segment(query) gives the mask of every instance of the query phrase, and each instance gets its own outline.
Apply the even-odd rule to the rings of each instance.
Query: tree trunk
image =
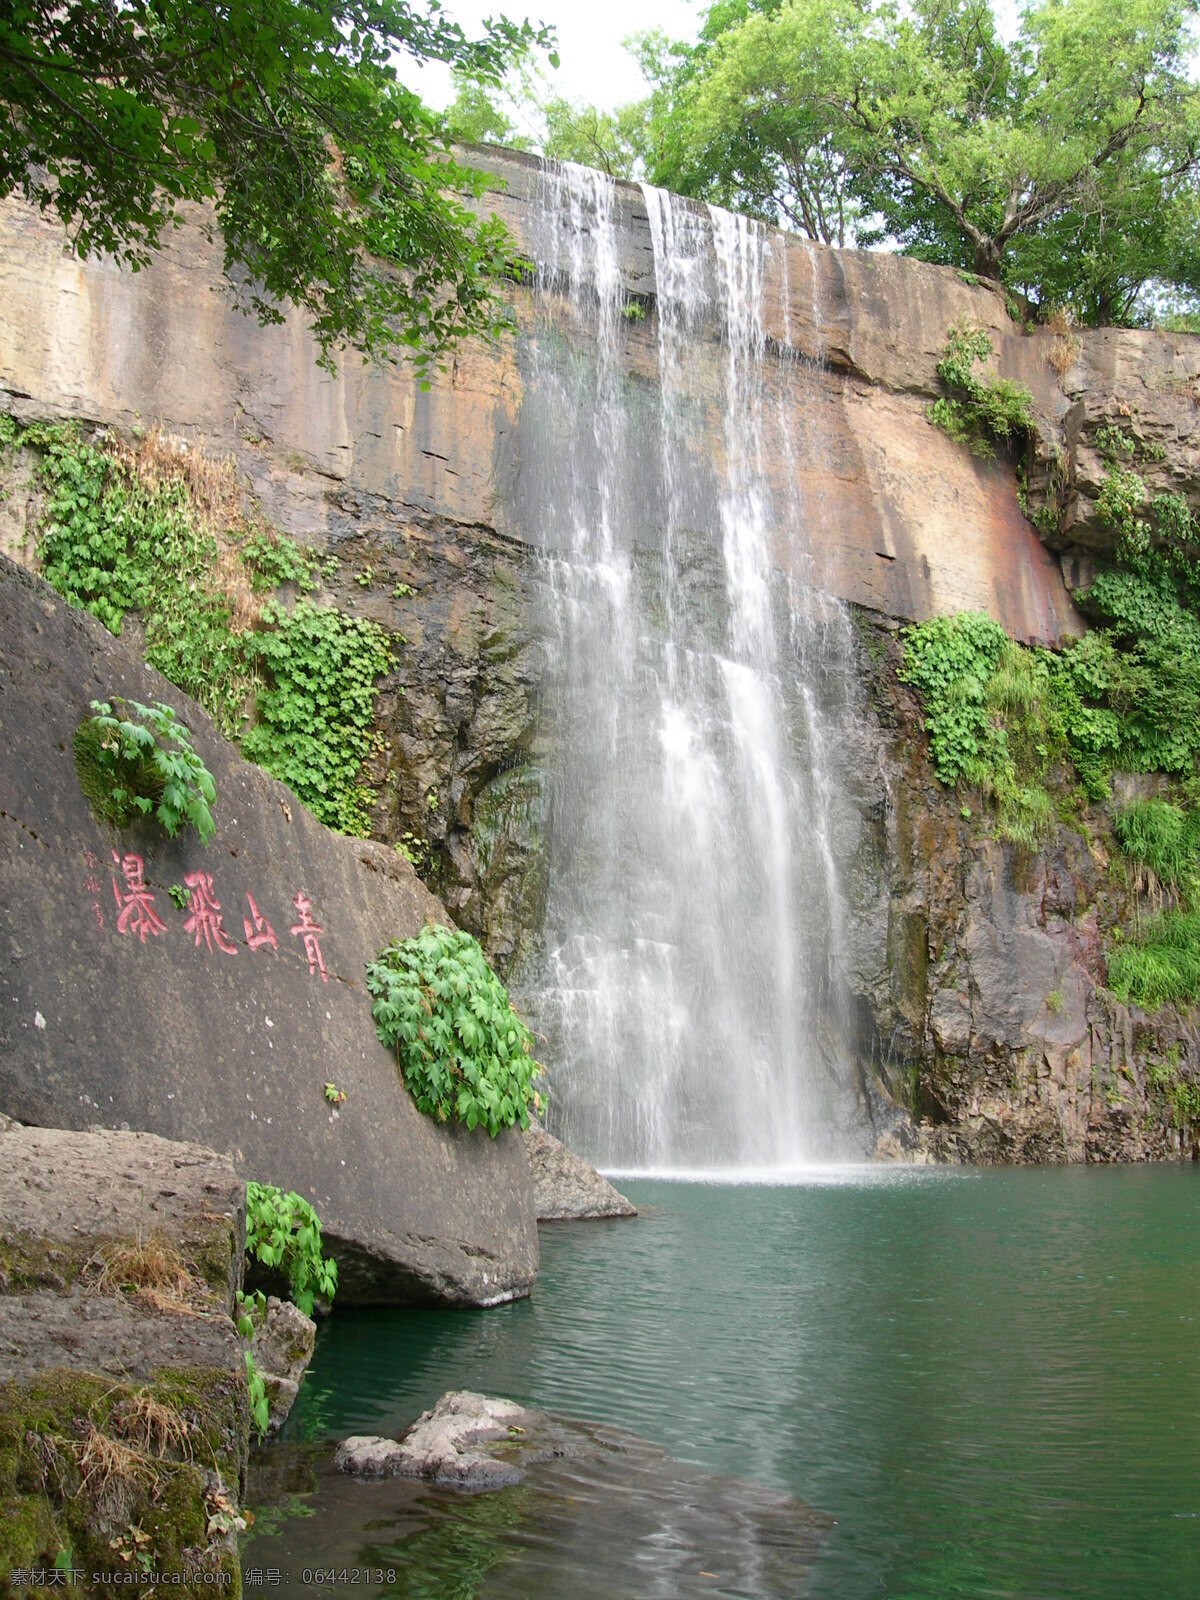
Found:
[[[999,241],[993,237],[983,237],[975,240],[973,248],[974,270],[977,275],[992,280],[999,280],[1001,263],[1003,258],[1003,247]]]

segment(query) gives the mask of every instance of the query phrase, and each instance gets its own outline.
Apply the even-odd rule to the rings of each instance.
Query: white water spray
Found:
[[[712,207],[706,214],[647,186],[643,191],[655,251],[657,387],[631,385],[621,343],[639,336],[626,318],[610,179],[570,165],[546,174],[547,258],[560,267],[544,298],[530,385],[555,444],[536,524],[551,584],[553,721],[557,743],[545,962],[530,995],[552,1048],[551,1127],[588,1158],[619,1169],[784,1169],[847,1150],[852,1074],[832,962],[842,918],[832,836],[836,785],[828,766],[829,661],[812,670],[816,633],[769,560],[772,524],[796,508],[775,506],[764,468],[764,287],[771,262],[765,229]],[[719,406],[724,460],[697,463],[692,422],[702,404]],[[703,476],[719,512],[709,532],[697,515]],[[572,341],[558,333],[562,292],[568,294]],[[581,334],[593,353],[578,357]]]

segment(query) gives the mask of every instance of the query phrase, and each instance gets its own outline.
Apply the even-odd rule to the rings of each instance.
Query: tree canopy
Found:
[[[534,150],[551,160],[570,161],[600,169],[615,178],[632,178],[640,166],[646,115],[644,104],[636,103],[609,111],[574,101],[548,88],[544,76],[524,63],[499,87],[463,73],[454,74],[456,96],[445,114],[452,137],[466,143],[492,143],[523,150]]]
[[[672,45],[660,35],[642,35],[636,47],[652,85],[646,160],[654,181],[789,224],[826,243],[896,241],[906,252],[1001,280],[1041,301],[1070,303],[1083,322],[1129,316],[1139,297],[1159,286],[1193,298],[1200,290],[1196,179],[1200,164],[1200,93],[1187,72],[1197,0],[1047,0],[1026,7],[1013,40],[1003,41],[986,0],[718,0],[709,7],[696,46]]]
[[[445,124],[396,79],[396,54],[446,61],[482,82],[496,81],[522,51],[552,42],[547,30],[500,19],[471,41],[428,0],[17,0],[0,9],[0,198],[15,192],[62,219],[77,254],[110,253],[135,268],[144,265],[185,201],[211,201],[224,247],[225,271],[243,308],[276,322],[287,302],[307,312],[327,364],[336,345],[345,340],[367,355],[409,351],[424,365],[464,334],[488,328],[496,311],[495,284],[506,258],[506,237],[498,222],[478,218],[465,201],[482,182],[451,159]]]

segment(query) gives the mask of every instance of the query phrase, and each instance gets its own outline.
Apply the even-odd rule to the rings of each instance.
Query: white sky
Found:
[[[672,39],[693,39],[708,0],[567,0],[444,0],[444,13],[460,23],[469,37],[477,36],[484,18],[505,15],[517,23],[524,19],[553,26],[557,31],[560,66],[557,71],[545,67],[549,89],[571,100],[607,109],[643,97],[647,88],[634,61],[622,47],[621,40],[637,32],[660,28]],[[420,67],[403,60],[398,63],[401,79],[430,105],[443,110],[452,97],[449,71],[441,62]]]
[[[443,0],[444,13],[460,23],[469,37],[478,35],[484,18],[505,15],[518,23],[525,18],[556,28],[560,66],[557,72],[542,63],[549,92],[560,93],[570,100],[608,110],[642,97],[647,88],[632,57],[624,49],[621,41],[634,33],[659,28],[671,39],[693,40],[711,0]],[[452,97],[449,69],[433,62],[422,67],[403,55],[396,60],[402,80],[436,109],[444,109]],[[991,0],[1002,38],[1015,35],[1022,0]],[[1200,77],[1200,58],[1192,66],[1192,78]]]

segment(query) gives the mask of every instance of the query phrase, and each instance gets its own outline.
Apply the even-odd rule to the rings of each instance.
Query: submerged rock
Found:
[[[294,1517],[248,1542],[242,1553],[256,1567],[361,1566],[385,1548],[396,1569],[397,1592],[483,1592],[500,1600],[526,1600],[529,1595],[571,1596],[575,1600],[718,1594],[756,1595],[757,1600],[790,1600],[806,1590],[805,1579],[833,1518],[784,1493],[674,1459],[666,1450],[624,1429],[572,1420],[474,1394],[445,1395],[402,1440],[347,1439],[332,1462],[285,1443],[271,1457],[304,1451],[315,1515]],[[278,1479],[273,1493],[288,1495],[298,1476],[294,1467]],[[463,1494],[462,1489],[496,1488],[496,1495]],[[258,1456],[255,1473],[270,1467],[270,1459]]]
[[[402,1445],[397,1441],[380,1436],[357,1435],[349,1437],[338,1446],[334,1456],[334,1464],[338,1471],[366,1478],[377,1478],[401,1475],[405,1457]]]
[[[523,1138],[534,1182],[534,1201],[538,1221],[598,1219],[637,1216],[636,1208],[587,1162],[532,1121]]]
[[[257,1370],[263,1379],[269,1410],[268,1435],[274,1435],[283,1425],[297,1396],[300,1383],[312,1358],[316,1334],[316,1324],[293,1304],[270,1296],[261,1320],[257,1321],[250,1349]]]
[[[334,1462],[340,1471],[366,1476],[402,1476],[471,1489],[493,1489],[520,1482],[524,1473],[514,1461],[505,1457],[533,1450],[535,1426],[546,1419],[508,1400],[491,1398],[469,1391],[454,1391],[444,1395],[432,1409],[422,1414],[399,1442],[371,1436],[350,1437],[338,1449]]]

